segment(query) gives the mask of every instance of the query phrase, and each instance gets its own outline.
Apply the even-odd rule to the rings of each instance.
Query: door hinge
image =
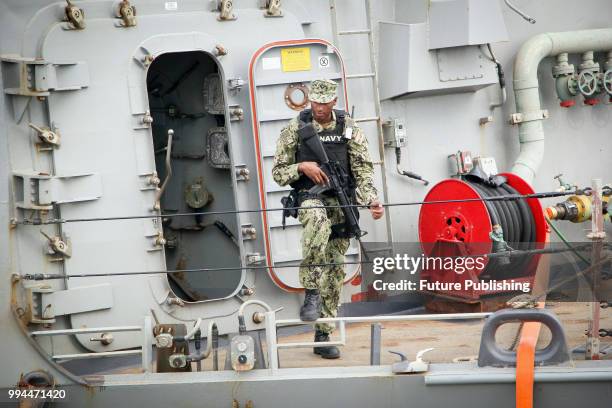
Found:
[[[54,290],[48,285],[40,285],[27,288],[27,305],[30,312],[29,319],[30,323],[54,323],[57,316],[101,310],[112,308],[113,304],[113,297],[112,286],[109,283],[82,287],[65,290]]]
[[[58,176],[53,176],[43,173],[27,172],[12,172],[16,208],[36,210],[51,210],[54,204],[69,203],[98,200],[102,195],[102,184],[100,174],[82,174]]]
[[[51,91],[70,91],[83,89],[89,86],[89,74],[87,62],[69,62],[53,63],[40,58],[27,58],[16,55],[0,55],[4,77],[4,93],[11,96],[14,110],[13,114],[16,121],[20,121],[32,97],[42,99],[47,97]]]

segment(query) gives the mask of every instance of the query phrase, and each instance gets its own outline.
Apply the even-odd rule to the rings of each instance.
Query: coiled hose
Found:
[[[499,225],[503,232],[504,239],[512,249],[521,250],[533,249],[536,239],[535,219],[526,200],[522,198],[514,200],[484,201],[490,216],[492,226]],[[510,258],[510,262],[495,258],[491,258],[482,276],[492,278],[502,278],[523,273],[533,256],[524,257]],[[477,191],[480,196],[484,198],[508,195],[509,194],[520,195],[516,190],[505,182],[499,185],[495,185],[476,178],[466,178],[464,181]]]

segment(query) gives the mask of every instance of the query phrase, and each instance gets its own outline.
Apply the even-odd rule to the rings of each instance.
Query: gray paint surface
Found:
[[[201,32],[209,52],[217,40],[229,50],[229,55],[220,58],[226,77],[247,79],[248,60],[261,45],[272,41],[310,37],[332,40],[326,0],[311,1],[307,10],[300,1],[286,1],[285,18],[265,19],[255,0],[236,1],[238,21],[219,23],[202,1],[179,1],[179,12],[166,12],[162,2],[138,1],[138,28],[130,29],[115,28],[111,1],[85,1],[76,3],[87,9],[88,28],[81,32],[63,30],[61,21],[63,2],[10,0],[0,3],[0,53],[57,60],[87,61],[91,81],[85,90],[53,93],[47,104],[33,99],[21,123],[15,123],[9,96],[0,101],[0,235],[0,276],[7,283],[11,273],[89,273],[134,270],[162,270],[167,268],[161,251],[147,252],[152,243],[149,235],[155,226],[141,220],[43,228],[50,234],[69,234],[75,255],[65,264],[47,261],[38,227],[6,228],[12,213],[9,172],[24,169],[61,174],[95,170],[103,175],[103,195],[98,201],[61,205],[61,217],[149,214],[153,191],[141,191],[142,175],[155,168],[148,131],[133,129],[147,105],[144,71],[131,57],[144,55],[139,47],[146,42],[150,49],[173,51],[196,49],[193,32]],[[447,155],[462,150],[496,158],[499,170],[509,170],[518,153],[517,129],[506,123],[515,106],[511,91],[505,107],[494,112],[494,122],[480,127],[478,118],[489,115],[489,104],[499,99],[499,89],[494,85],[477,91],[383,101],[383,116],[402,118],[406,124],[408,145],[403,152],[403,166],[434,182],[447,178]],[[569,110],[558,107],[549,59],[539,69],[542,104],[552,116],[543,123],[548,142],[543,165],[534,184],[535,191],[548,191],[558,187],[552,177],[562,171],[568,180],[586,186],[594,176],[610,182],[611,105],[577,106]],[[238,297],[207,305],[167,306],[164,302],[170,293],[164,277],[96,278],[51,282],[55,290],[111,282],[114,288],[114,308],[59,319],[53,328],[139,324],[152,307],[165,322],[192,322],[197,316],[215,317],[223,332],[235,330]],[[548,31],[563,31],[607,27],[612,19],[612,8],[607,0],[591,0],[585,8],[567,0],[517,1],[513,2],[539,20],[534,26],[501,5],[510,41],[492,45],[505,68],[507,84],[511,84],[513,58],[521,44],[533,35]],[[7,351],[0,377],[2,387],[15,383],[20,373],[43,367],[50,368],[19,332],[6,302],[0,303],[0,338]],[[231,139],[234,163],[256,169],[247,88],[226,94],[228,104],[244,106],[245,120],[232,126]],[[345,401],[378,401],[377,396],[391,395],[404,405],[408,394],[439,405],[457,402],[457,394],[429,390],[415,384],[414,393],[406,393],[404,381],[419,384],[420,376],[383,381],[372,395],[357,393]],[[295,317],[300,297],[279,290],[264,271],[245,273],[244,284],[256,288],[256,298],[268,300],[272,307],[285,306],[279,317]],[[426,20],[427,1],[375,1],[374,20],[418,23]],[[390,202],[421,200],[429,189],[391,172],[394,166],[393,152],[387,151]],[[348,73],[363,73],[369,62],[365,37],[346,37],[339,44]],[[554,384],[535,391],[553,407],[579,395],[609,393],[609,384],[592,383],[573,393],[572,388]],[[52,155],[34,150],[37,137],[27,127],[27,121],[44,124],[55,120],[64,140]],[[397,207],[390,209],[394,220],[394,235],[397,241],[417,240],[418,207]],[[373,116],[374,108],[367,79],[358,79],[349,84],[348,106],[355,105],[357,117]],[[70,338],[44,339],[40,345],[52,354],[108,350],[84,337],[77,342]],[[353,0],[338,0],[341,30],[364,28],[364,9]],[[158,388],[159,393],[145,394],[154,402],[175,399],[179,392],[208,392],[208,387],[195,390],[187,385],[172,384]],[[238,184],[235,201],[245,209],[259,206],[256,182]],[[364,213],[363,224],[373,242],[385,240],[384,223],[372,223]],[[499,406],[499,391],[512,396],[512,385],[487,387],[483,399]],[[334,384],[361,390],[371,389],[372,381],[365,379],[328,382],[330,394]],[[571,239],[584,240],[583,225],[558,224]],[[137,345],[140,338],[119,334],[110,349]],[[374,124],[362,124],[369,137],[372,157],[379,156]],[[133,389],[126,394],[100,393],[102,404],[117,397],[138,398],[145,393]],[[230,402],[233,382],[225,379],[216,401]],[[262,239],[244,242],[243,253],[264,252]],[[240,224],[252,223],[261,233],[261,216],[254,214],[241,214]],[[288,390],[304,402],[310,390],[293,382]],[[239,397],[246,399],[262,391],[254,381]],[[453,389],[468,401],[477,402],[472,388]],[[10,299],[9,285],[0,285],[0,298]],[[314,378],[309,381],[313,387],[325,387],[325,381]],[[345,298],[356,288],[346,287]],[[577,66],[577,55],[569,58]],[[171,386],[173,393],[162,396]],[[210,389],[221,387],[213,382]]]

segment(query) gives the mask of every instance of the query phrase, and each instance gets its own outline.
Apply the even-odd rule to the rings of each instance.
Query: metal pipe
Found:
[[[198,318],[192,329],[184,336],[184,340],[187,341],[191,339],[200,328],[202,322],[202,318]]]
[[[94,358],[113,357],[131,355],[140,355],[142,352],[141,348],[136,350],[113,351],[111,352],[89,353],[74,354],[58,355],[53,355],[51,358],[54,360],[64,360],[87,359]]]
[[[545,57],[557,55],[564,52],[569,53],[582,53],[588,51],[607,51],[612,49],[612,29],[595,29],[569,32],[547,33],[536,35],[523,44],[516,57],[514,68],[514,80],[513,80],[517,112],[531,119],[519,123],[519,131],[520,153],[513,166],[512,171],[531,184],[542,162],[544,151],[544,134],[542,121],[543,117],[538,118],[537,115],[542,111],[539,95],[539,84],[537,74],[539,64]]]
[[[265,326],[266,342],[268,350],[268,365],[273,375],[278,371],[279,367],[278,355],[277,332],[277,325],[276,316],[274,311],[266,311]]]
[[[283,343],[279,343],[276,345],[277,349],[286,348],[308,348],[315,347],[338,346],[344,346],[347,344],[339,340],[338,341],[316,342],[308,342],[310,341],[305,342]]]
[[[160,201],[163,194],[166,189],[168,183],[172,176],[172,167],[171,163],[172,153],[172,147],[174,131],[170,128],[167,133],[168,134],[166,150],[165,166],[166,168],[166,176],[160,188],[156,193],[155,199],[154,210],[161,210]]]
[[[425,376],[425,385],[452,385],[475,384],[495,384],[506,383],[511,384],[516,382],[516,375],[514,367],[506,372],[499,373],[500,369],[493,370],[481,369],[476,370],[475,364],[463,371],[453,373],[435,374],[430,374]],[[579,382],[612,381],[612,372],[609,367],[600,369],[555,369],[555,371],[543,371],[543,369],[536,369],[534,376],[534,383],[556,383]]]
[[[490,104],[490,111],[493,113],[495,109],[501,107],[506,103],[507,99],[507,94],[505,80],[505,76],[503,68],[500,61],[496,57],[490,43],[487,43],[487,48],[490,55],[490,60],[496,64],[496,68],[498,72],[499,84],[500,85],[501,99],[499,102]]]
[[[268,312],[272,312],[273,310],[268,304],[262,301],[252,299],[254,300],[249,300],[243,303],[240,307],[238,311],[238,316],[242,316],[244,315],[244,311],[247,306],[254,304],[261,306],[267,310]]]
[[[82,334],[97,333],[114,332],[118,332],[139,331],[143,329],[141,326],[118,326],[116,327],[107,327],[89,328],[69,329],[51,330],[43,331],[36,331],[30,332],[30,336],[34,337],[39,336],[70,335]]]
[[[151,316],[145,316],[144,320],[143,331],[143,336],[142,353],[141,357],[142,367],[145,373],[153,372],[152,360],[153,352],[153,320]]]
[[[270,353],[275,353],[277,349],[286,348],[307,348],[319,346],[346,346],[346,323],[361,322],[407,321],[422,320],[454,320],[484,318],[488,317],[492,313],[459,313],[457,314],[442,314],[387,316],[344,317],[326,318],[322,318],[312,322],[304,322],[298,319],[291,319],[275,320],[275,326],[286,325],[324,323],[328,323],[339,322],[340,328],[340,340],[336,341],[320,342],[319,343],[309,342],[277,343],[276,338],[276,331],[274,327],[272,334],[268,331],[271,330],[266,326],[267,341],[270,342],[274,337],[274,346]]]
[[[492,313],[486,312],[480,313],[431,314],[415,315],[411,315],[399,316],[395,315],[387,316],[368,316],[346,317],[339,317],[321,318],[311,322],[305,322],[298,319],[280,319],[276,320],[276,326],[286,325],[303,324],[326,323],[343,322],[347,323],[370,322],[406,321],[418,321],[425,320],[434,321],[453,320],[476,319],[481,319],[489,317]]]
[[[198,362],[209,357],[209,356],[214,349],[216,350],[218,346],[218,329],[217,324],[213,321],[211,321],[208,326],[207,337],[207,344],[204,352],[200,353],[196,353],[190,354],[187,358],[187,362]]]
[[[272,308],[266,303],[262,301],[252,299],[254,300],[249,300],[243,303],[240,307],[238,311],[239,330],[240,334],[246,334],[246,325],[244,319],[244,311],[246,306],[254,304],[265,308],[267,312],[273,312]]]

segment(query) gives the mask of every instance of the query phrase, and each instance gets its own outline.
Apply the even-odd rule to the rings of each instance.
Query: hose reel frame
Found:
[[[484,201],[466,201],[462,202],[439,203],[422,205],[419,217],[419,238],[424,255],[430,256],[435,252],[436,256],[471,256],[493,252],[493,240],[489,234],[493,228],[491,215]],[[480,194],[474,186],[460,179],[447,179],[436,184],[427,194],[423,201],[465,200],[482,198]],[[448,282],[463,282],[467,280],[478,280],[489,264],[491,258],[485,258],[483,267],[471,269],[468,273],[460,274],[451,270],[423,269],[420,277],[431,281]],[[538,199],[526,199],[526,203],[532,215],[535,232],[535,247],[542,248],[547,238],[547,228],[542,207]],[[534,194],[535,192],[531,186],[517,175],[510,173],[499,174],[507,179],[506,183],[521,195]],[[472,289],[439,293],[455,298],[476,300],[486,295],[491,295],[498,292],[487,292]],[[536,254],[524,270],[534,270],[540,257]],[[521,276],[515,281],[532,281],[533,276]]]

